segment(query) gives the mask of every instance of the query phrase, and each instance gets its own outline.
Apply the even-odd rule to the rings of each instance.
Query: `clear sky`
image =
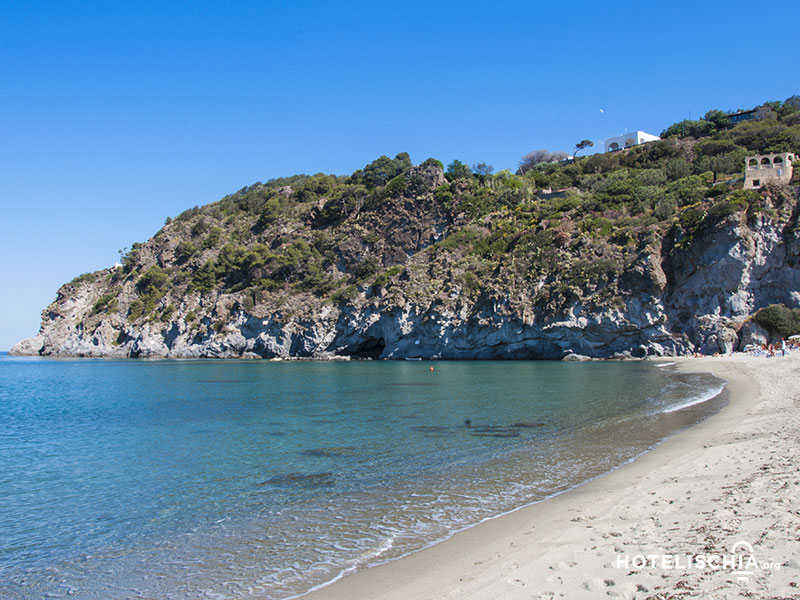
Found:
[[[674,121],[702,116],[707,110],[745,108],[800,93],[796,45],[799,10],[797,3],[706,2],[432,2],[274,2],[138,1],[90,0],[50,2],[0,0],[0,351],[37,332],[41,310],[53,299],[59,286],[79,274],[113,265],[119,249],[154,235],[166,218],[194,205],[208,203],[253,182],[299,173],[349,174],[380,155],[408,151],[415,163],[432,157],[515,169],[521,154],[540,148],[570,152],[580,139],[600,140],[635,128],[657,134]]]

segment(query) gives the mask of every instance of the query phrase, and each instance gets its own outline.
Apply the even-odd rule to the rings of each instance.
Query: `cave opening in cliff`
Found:
[[[370,337],[365,339],[358,345],[353,347],[348,353],[351,357],[358,358],[379,358],[384,352],[386,344],[383,338]]]

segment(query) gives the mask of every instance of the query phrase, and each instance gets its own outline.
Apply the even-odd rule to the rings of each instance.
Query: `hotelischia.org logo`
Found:
[[[750,577],[758,570],[780,570],[781,564],[776,562],[760,561],[755,557],[753,546],[748,541],[738,541],[732,547],[728,554],[710,554],[706,553],[684,554],[669,554],[663,553],[627,555],[629,554],[616,554],[616,568],[623,569],[641,570],[647,568],[655,569],[687,571],[696,570],[730,571],[737,581],[744,584],[748,583]]]

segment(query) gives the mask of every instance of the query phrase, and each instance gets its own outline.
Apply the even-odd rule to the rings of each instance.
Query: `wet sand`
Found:
[[[800,352],[790,357],[764,358],[741,355],[699,359],[671,359],[680,370],[712,373],[729,381],[730,403],[714,416],[676,435],[637,460],[565,494],[479,524],[435,546],[390,563],[360,571],[303,597],[312,600],[413,599],[634,598],[657,600],[672,598],[800,598]]]

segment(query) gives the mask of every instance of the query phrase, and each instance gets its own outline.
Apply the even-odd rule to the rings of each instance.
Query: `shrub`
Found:
[[[684,120],[670,126],[662,132],[660,137],[664,138],[672,136],[676,136],[681,138],[688,137],[692,137],[697,138],[709,135],[715,131],[716,127],[711,121],[701,120]]]
[[[661,200],[657,203],[653,213],[658,220],[665,221],[671,219],[676,213],[678,206],[675,198],[668,197]]]
[[[116,292],[112,291],[101,296],[95,303],[90,314],[94,315],[104,311],[109,312],[115,310],[117,303]]]
[[[443,163],[439,160],[434,158],[428,158],[420,164],[420,168],[426,168],[432,166],[436,167],[443,171],[444,171],[444,167]]]
[[[189,219],[200,213],[201,209],[196,205],[195,206],[183,212],[176,217],[175,221],[184,221]]]
[[[373,286],[380,287],[386,287],[390,280],[403,271],[404,267],[401,265],[395,265],[388,268],[382,273],[377,276],[373,283]]]
[[[466,228],[452,233],[444,239],[437,243],[437,247],[444,250],[466,250],[471,244],[485,235],[484,231],[470,228]]]
[[[469,166],[463,163],[459,160],[456,159],[447,165],[446,177],[451,181],[459,179],[468,178],[472,176],[472,172]]]
[[[453,195],[448,184],[444,184],[434,189],[434,199],[438,202],[442,204],[447,207],[451,206],[453,199]]]
[[[772,334],[782,338],[800,334],[800,309],[791,309],[782,304],[773,304],[759,310],[754,316],[754,320]]]
[[[327,225],[334,224],[346,218],[356,215],[360,211],[363,206],[367,196],[367,188],[362,185],[341,185],[334,189],[321,211],[318,219],[319,225]]]
[[[381,266],[380,262],[373,256],[369,256],[364,259],[361,262],[356,268],[354,272],[354,275],[357,281],[360,281],[369,278],[380,270]]]
[[[217,246],[221,238],[223,232],[221,228],[215,226],[211,228],[207,237],[203,241],[202,245],[203,249],[209,249],[213,248]]]
[[[407,178],[402,174],[395,177],[389,181],[385,188],[386,194],[391,197],[394,197],[402,195],[408,185]]]
[[[723,197],[712,206],[708,212],[708,218],[713,222],[722,220],[747,208],[747,204],[744,199],[736,196],[731,196],[729,197]]]
[[[198,291],[202,294],[206,294],[212,290],[217,286],[217,273],[214,261],[210,260],[196,271],[192,274],[192,281],[190,285],[190,289]]]
[[[206,232],[209,228],[209,226],[204,218],[200,217],[193,225],[190,230],[192,237],[195,237],[201,235]]]
[[[144,311],[144,304],[141,300],[137,299],[130,303],[128,313],[128,321],[134,321],[138,319],[143,315]]]
[[[154,265],[145,271],[138,280],[136,286],[140,294],[148,294],[153,292],[153,290],[159,290],[164,287],[168,280],[168,274],[161,267]]]
[[[694,175],[679,179],[671,184],[667,188],[667,196],[675,198],[680,206],[687,206],[699,202],[704,198],[708,183],[707,179],[702,175]]]
[[[72,285],[78,285],[85,282],[89,282],[94,281],[95,277],[95,273],[84,273],[72,279],[70,283]]]
[[[168,322],[175,310],[175,306],[172,304],[168,304],[164,309],[161,314],[160,319],[163,322]]]
[[[281,213],[282,209],[280,201],[275,196],[265,202],[263,209],[255,226],[256,231],[262,231],[269,225],[275,222]]]
[[[583,232],[596,234],[603,238],[608,237],[614,232],[614,222],[609,219],[599,216],[589,216],[581,221],[580,228]]]
[[[335,304],[340,304],[350,300],[356,297],[358,293],[358,288],[354,285],[349,285],[345,287],[338,290],[330,296],[330,301]]]
[[[188,241],[180,241],[176,247],[175,253],[177,258],[179,262],[185,262],[191,258],[197,252],[197,248],[192,242]]]
[[[464,292],[469,296],[476,294],[480,289],[480,282],[477,276],[471,271],[467,271],[461,275],[461,282],[463,286]]]
[[[139,254],[143,246],[143,243],[135,242],[128,251],[121,251],[121,263],[123,266],[123,272],[127,274],[133,270],[137,263]]]
[[[665,163],[664,168],[667,178],[671,181],[679,180],[692,174],[692,166],[684,160],[679,158],[676,158],[669,160]]]
[[[412,165],[409,154],[404,152],[397,154],[393,160],[384,155],[375,160],[364,168],[360,178],[368,188],[372,188],[385,185],[388,181],[410,169]]]

